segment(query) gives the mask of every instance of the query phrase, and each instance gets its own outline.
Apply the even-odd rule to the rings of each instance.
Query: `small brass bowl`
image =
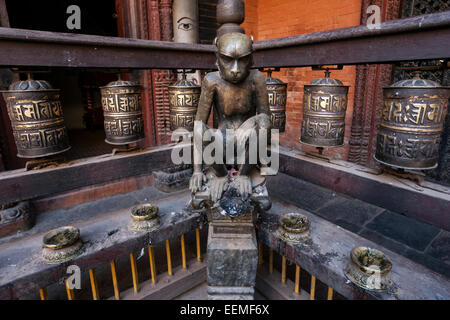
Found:
[[[287,213],[280,218],[279,222],[280,226],[278,232],[281,239],[287,242],[296,243],[294,244],[305,243],[310,239],[310,220],[305,216],[301,214],[297,213]]]
[[[150,203],[145,203],[131,208],[131,219],[128,226],[130,230],[137,231],[152,231],[156,229],[159,225],[158,211],[158,207]]]
[[[361,288],[372,291],[387,291],[392,284],[390,278],[390,272],[392,268],[392,263],[383,252],[372,248],[364,247],[355,247],[350,254],[350,261],[345,271],[345,274],[348,279]]]
[[[64,248],[69,246],[75,243],[80,237],[80,232],[77,228],[70,226],[65,226],[49,231],[43,238],[43,247],[49,248],[55,250]]]
[[[53,264],[65,262],[71,260],[82,252],[82,243],[80,239],[80,230],[72,226],[64,226],[50,231],[44,235],[42,243],[43,248],[42,255],[46,263]]]
[[[158,207],[149,203],[145,203],[145,204],[138,205],[132,208],[131,211],[131,215],[132,219],[136,221],[140,221],[151,220],[157,218],[158,211]]]

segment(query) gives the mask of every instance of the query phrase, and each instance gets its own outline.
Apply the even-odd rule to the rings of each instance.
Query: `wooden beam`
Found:
[[[254,44],[255,51],[254,59],[256,67],[297,67],[342,64],[346,65],[380,63],[389,63],[401,61],[450,58],[449,42],[450,44],[450,11],[425,15],[410,18],[393,20],[381,23],[379,29],[370,29],[365,26],[352,27],[275,39],[260,41]]]
[[[300,67],[316,65],[386,63],[397,61],[450,58],[450,53],[447,45],[450,41],[450,11],[388,21],[381,24],[379,29],[369,29],[365,26],[359,26],[255,42],[254,67]],[[215,46],[209,45],[176,43],[172,42],[108,37],[4,28],[0,28],[0,66],[94,68],[174,69],[178,68],[215,69]]]
[[[150,174],[152,171],[168,167],[172,164],[170,155],[172,149],[170,145],[167,146],[151,148],[145,151],[127,154],[105,155],[73,161],[56,168],[28,171],[24,169],[2,172],[0,174],[0,184],[1,188],[0,197],[0,204],[12,203],[18,201],[36,198],[75,189],[82,187],[129,177],[145,174]]]
[[[173,69],[180,68],[215,69],[214,47],[210,45],[177,43],[165,41],[142,40],[138,39],[62,33],[8,28],[0,28],[0,66],[11,67],[30,67],[35,66],[44,67],[95,68]]]

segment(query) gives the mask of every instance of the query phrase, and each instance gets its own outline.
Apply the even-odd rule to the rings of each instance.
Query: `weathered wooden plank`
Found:
[[[257,51],[254,53],[254,66],[259,68],[268,67],[298,67],[328,65],[350,65],[380,63],[390,63],[402,61],[434,59],[442,59],[450,57],[450,52],[446,44],[450,42],[450,28],[443,30],[419,31],[412,33],[390,34],[363,38],[347,39],[318,43],[304,44],[288,47],[260,49],[255,45]]]
[[[163,41],[144,40],[127,38],[95,36],[91,35],[71,34],[8,28],[0,28],[0,66],[31,66],[85,68],[139,68],[150,69],[154,68],[165,69],[184,68],[207,69],[215,68],[214,47],[200,44],[188,44]]]
[[[369,29],[365,26],[359,26],[255,42],[254,67],[301,67],[315,65],[385,63],[406,60],[437,59],[450,57],[447,45],[450,41],[450,11],[403,19],[395,20],[382,23],[378,29]],[[22,66],[96,68],[116,68],[169,69],[178,68],[215,69],[215,49],[213,45],[190,44],[145,40],[58,33],[40,31],[0,28],[0,66]]]
[[[7,203],[49,195],[91,185],[144,174],[150,174],[152,171],[167,167],[172,164],[170,156],[171,150],[171,146],[163,146],[149,149],[141,152],[126,154],[106,155],[74,161],[56,168],[44,169],[32,171],[26,171],[23,169],[5,172],[0,173],[0,203]]]

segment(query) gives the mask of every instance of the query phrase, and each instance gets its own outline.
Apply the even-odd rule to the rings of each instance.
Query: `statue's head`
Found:
[[[253,62],[252,57],[252,39],[246,35],[241,33],[227,33],[216,40],[217,52],[217,64],[221,77],[225,80],[236,84],[246,79],[249,74],[251,66]]]

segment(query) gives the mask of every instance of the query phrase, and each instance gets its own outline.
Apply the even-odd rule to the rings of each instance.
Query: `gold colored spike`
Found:
[[[42,288],[39,290],[40,294],[40,299],[43,300],[48,300],[48,295],[47,290],[46,288]]]
[[[282,274],[281,281],[282,283],[286,283],[286,257],[282,256]]]
[[[333,289],[332,287],[328,287],[328,295],[327,300],[333,300]]]
[[[185,269],[187,268],[186,259],[185,245],[185,241],[184,234],[182,234],[181,237],[181,242],[182,258],[182,265],[183,269]]]
[[[316,282],[316,278],[315,276],[311,276],[311,285],[310,296],[310,300],[315,300],[315,290]]]
[[[120,295],[118,285],[117,277],[116,272],[116,268],[114,260],[113,259],[110,263],[112,278],[114,290],[114,295],[116,300],[120,300]]]
[[[99,300],[99,296],[98,287],[95,275],[95,271],[93,269],[89,269],[89,273],[91,285],[92,292],[93,298],[93,300]]]
[[[152,283],[156,283],[156,270],[154,252],[154,248],[150,246],[148,247],[149,255],[149,259],[151,274]]]
[[[170,250],[170,244],[169,240],[166,240],[166,249],[167,257],[168,273],[171,277],[172,275],[172,266]]]
[[[295,293],[298,294],[300,293],[300,273],[301,269],[300,266],[296,265],[295,282]]]
[[[273,253],[273,249],[270,248],[269,255],[269,273],[272,274],[273,272],[273,258],[274,254]]]
[[[137,293],[138,291],[138,273],[135,256],[134,255],[133,253],[130,253],[130,259],[132,272],[133,284],[134,292]]]
[[[200,262],[201,262],[201,257],[200,240],[200,232],[199,228],[196,228],[196,238],[197,254],[197,261]]]
[[[74,294],[73,289],[70,289],[68,284],[68,280],[66,278],[65,280],[65,284],[68,300],[74,300]]]

